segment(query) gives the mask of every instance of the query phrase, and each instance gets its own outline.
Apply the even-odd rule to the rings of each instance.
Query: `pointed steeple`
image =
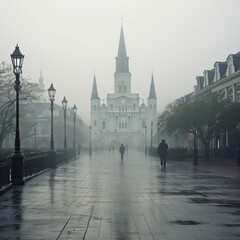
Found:
[[[39,80],[38,87],[41,91],[44,91],[45,90],[44,83],[44,79],[42,75],[42,71],[41,69],[40,74]]]
[[[93,83],[92,92],[91,99],[99,99],[98,94],[97,86],[96,81],[95,74],[94,72],[94,76]]]
[[[156,95],[154,82],[153,73],[152,75],[150,88],[148,100],[150,98],[156,98]]]
[[[120,40],[119,39],[118,56],[116,58],[116,73],[124,73],[129,72],[129,67],[128,63],[129,59],[127,56],[125,42],[123,30],[123,26],[121,24]]]

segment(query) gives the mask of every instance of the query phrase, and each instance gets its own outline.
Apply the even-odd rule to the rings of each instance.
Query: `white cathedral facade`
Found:
[[[150,146],[152,140],[152,136],[156,135],[157,129],[157,100],[153,76],[151,78],[149,95],[147,101],[147,105],[144,103],[140,103],[139,93],[132,93],[131,84],[131,74],[129,70],[129,57],[127,56],[123,29],[121,26],[118,54],[116,58],[116,70],[114,74],[114,93],[108,93],[106,103],[102,102],[98,95],[97,85],[95,75],[94,75],[92,91],[90,102],[91,106],[91,140],[93,147],[114,147],[118,148],[121,143],[130,147],[137,147]],[[156,146],[156,142],[151,144]]]

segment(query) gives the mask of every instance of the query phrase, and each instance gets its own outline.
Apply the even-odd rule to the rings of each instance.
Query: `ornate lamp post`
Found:
[[[195,124],[193,124],[192,129],[192,130],[194,137],[194,142],[193,157],[193,165],[196,166],[198,165],[198,156],[197,141],[197,128]]]
[[[67,105],[68,101],[66,100],[65,95],[62,101],[62,105],[64,113],[64,149],[67,149],[67,145],[66,132],[66,117]]]
[[[145,125],[145,155],[147,155],[147,125]]]
[[[75,155],[76,154],[75,139],[75,133],[76,123],[76,119],[77,109],[76,104],[74,104],[73,109],[74,123],[73,139],[73,145]]]
[[[10,55],[11,57],[13,67],[13,71],[15,75],[16,81],[15,79],[15,84],[14,88],[16,92],[16,125],[15,138],[15,142],[14,151],[11,157],[11,180],[13,184],[18,185],[23,185],[24,183],[24,166],[23,162],[24,156],[22,152],[21,153],[20,142],[19,121],[19,92],[21,87],[20,82],[20,75],[22,72],[22,66],[24,58],[24,56],[20,51],[18,45],[15,48],[14,52]]]
[[[67,145],[66,130],[66,117],[67,105],[68,101],[66,100],[65,95],[62,101],[62,105],[64,113],[64,144],[65,158],[67,162],[68,160]]]
[[[158,119],[157,127],[158,141],[158,146],[160,142],[160,121]]]
[[[92,128],[90,125],[89,130],[89,155],[92,156],[92,149],[91,136],[91,132]]]
[[[152,152],[153,143],[152,145],[153,132],[153,121],[151,121],[151,154]]]
[[[53,127],[53,115],[54,107],[53,103],[55,99],[55,96],[56,90],[53,86],[53,82],[50,86],[49,90],[48,88],[48,93],[51,104],[50,108],[51,114],[51,134],[50,145],[50,149],[49,153],[52,163],[51,161],[51,166],[52,168],[56,168],[55,154],[54,145]]]

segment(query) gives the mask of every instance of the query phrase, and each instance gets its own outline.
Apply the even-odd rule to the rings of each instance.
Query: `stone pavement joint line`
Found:
[[[240,179],[220,175],[185,165],[176,161],[168,161],[166,169],[161,167],[157,158],[145,156],[144,152],[137,152],[129,151],[122,162],[118,153],[97,152],[93,154],[91,158],[87,155],[83,155],[79,158],[57,168],[44,173],[26,182],[25,186],[14,186],[0,197],[0,240],[72,240],[76,239],[89,240],[213,240],[236,240],[240,238],[240,199]]]

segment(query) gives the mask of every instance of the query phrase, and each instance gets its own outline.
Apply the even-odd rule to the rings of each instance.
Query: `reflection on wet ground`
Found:
[[[122,240],[173,240],[180,239],[189,240],[199,239],[216,240],[239,239],[240,233],[240,199],[240,179],[230,179],[186,167],[173,161],[169,161],[166,169],[159,167],[158,159],[151,157],[147,157],[142,153],[133,153],[129,152],[123,162],[118,155],[98,153],[90,158],[87,154],[76,160],[61,166],[55,170],[49,171],[29,181],[23,186],[15,186],[0,197],[0,240],[19,239],[23,240],[82,239],[89,240],[98,239],[107,240],[111,239]]]

